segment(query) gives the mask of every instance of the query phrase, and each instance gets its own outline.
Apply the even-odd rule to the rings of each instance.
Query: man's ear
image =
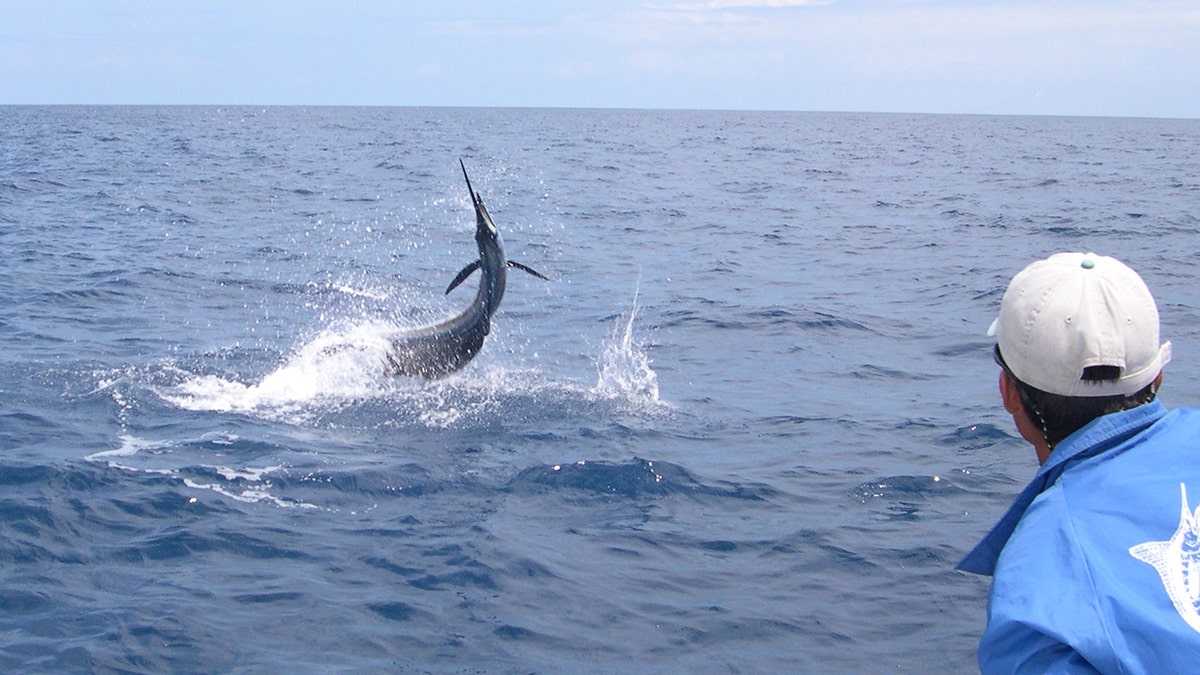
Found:
[[[1049,457],[1051,449],[1046,437],[1044,429],[1034,422],[1029,411],[1025,409],[1018,386],[1006,372],[1002,371],[999,377],[999,387],[1005,409],[1013,418],[1015,424],[1021,436],[1034,447],[1039,464],[1043,464]]]
[[[1023,412],[1024,408],[1017,385],[1012,380],[1006,372],[1002,370],[999,376],[999,387],[1005,409],[1010,415],[1015,415],[1019,412]]]

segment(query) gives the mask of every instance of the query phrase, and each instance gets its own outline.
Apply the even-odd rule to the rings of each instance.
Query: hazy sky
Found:
[[[1102,115],[1200,118],[1200,1],[1196,0],[521,0],[513,2],[429,0],[0,0],[0,103],[285,104],[683,108]]]

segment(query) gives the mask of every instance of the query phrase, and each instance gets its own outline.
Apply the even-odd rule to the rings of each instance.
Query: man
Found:
[[[1159,314],[1147,286],[1133,270],[1111,257],[1065,252],[1031,264],[1012,279],[993,327],[1001,396],[1022,437],[1034,446],[1041,468],[993,530],[959,564],[959,569],[992,576],[987,626],[978,648],[982,672],[1077,672],[1166,673],[1200,672],[1200,495],[1200,411],[1165,409],[1155,397],[1172,350],[1169,342],[1159,343]]]

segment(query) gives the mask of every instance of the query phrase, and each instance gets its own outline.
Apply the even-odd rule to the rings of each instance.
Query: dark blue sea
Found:
[[[1200,405],[1200,120],[527,109],[116,107],[0,107],[0,670],[27,672],[730,672],[909,673],[973,671],[989,581],[952,569],[1035,472],[1037,462],[1000,406],[987,331],[1009,277],[1030,261],[1063,249],[1115,254],[1140,271],[1159,300],[1164,336],[1176,346],[1162,395],[1169,407]],[[446,284],[475,256],[472,213],[459,158],[505,237],[508,257],[545,273],[549,282],[515,271],[483,352],[462,372],[437,382],[385,377],[377,346],[389,331],[445,318],[469,304],[475,281],[445,297]]]

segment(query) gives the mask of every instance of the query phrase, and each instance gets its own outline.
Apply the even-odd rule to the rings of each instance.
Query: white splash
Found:
[[[174,385],[151,387],[160,398],[182,409],[201,412],[233,413],[303,425],[357,405],[385,400],[393,415],[387,424],[414,424],[429,428],[446,428],[496,417],[503,407],[535,397],[581,398],[632,407],[643,412],[658,412],[668,405],[660,401],[658,379],[643,345],[634,337],[639,295],[635,290],[632,307],[623,321],[618,320],[595,361],[599,378],[589,390],[573,382],[546,380],[539,368],[514,369],[500,364],[474,363],[467,370],[433,382],[387,376],[385,365],[390,343],[387,337],[402,327],[387,322],[366,320],[329,328],[299,348],[277,368],[254,383],[224,376],[195,374],[179,371]]]
[[[332,289],[349,296],[379,301],[384,301],[388,299],[389,295],[387,291],[374,288],[359,288],[345,284],[330,284]]]
[[[385,336],[396,327],[379,323],[363,323],[342,330],[330,329],[302,347],[281,366],[253,385],[213,376],[197,376],[184,381],[172,392],[163,393],[163,398],[184,409],[200,411],[245,412],[271,410],[286,411],[324,400],[351,400],[379,396],[387,390],[382,367],[389,344]]]
[[[660,404],[657,375],[651,367],[651,362],[642,345],[634,340],[633,329],[639,311],[638,304],[639,291],[635,290],[633,305],[623,328],[619,325],[615,327],[608,343],[604,345],[597,362],[598,380],[592,393],[603,398],[628,400],[632,402]]]
[[[433,382],[416,379],[391,377],[386,374],[386,353],[390,346],[387,336],[400,328],[393,324],[366,322],[342,328],[331,328],[300,348],[281,365],[254,384],[218,376],[183,373],[182,382],[154,390],[164,400],[183,409],[203,412],[236,413],[301,425],[342,408],[372,401],[386,401],[393,413],[393,423],[416,423],[427,428],[448,428],[474,418],[487,417],[512,394],[536,392],[541,385],[538,372],[476,363],[467,370]]]

